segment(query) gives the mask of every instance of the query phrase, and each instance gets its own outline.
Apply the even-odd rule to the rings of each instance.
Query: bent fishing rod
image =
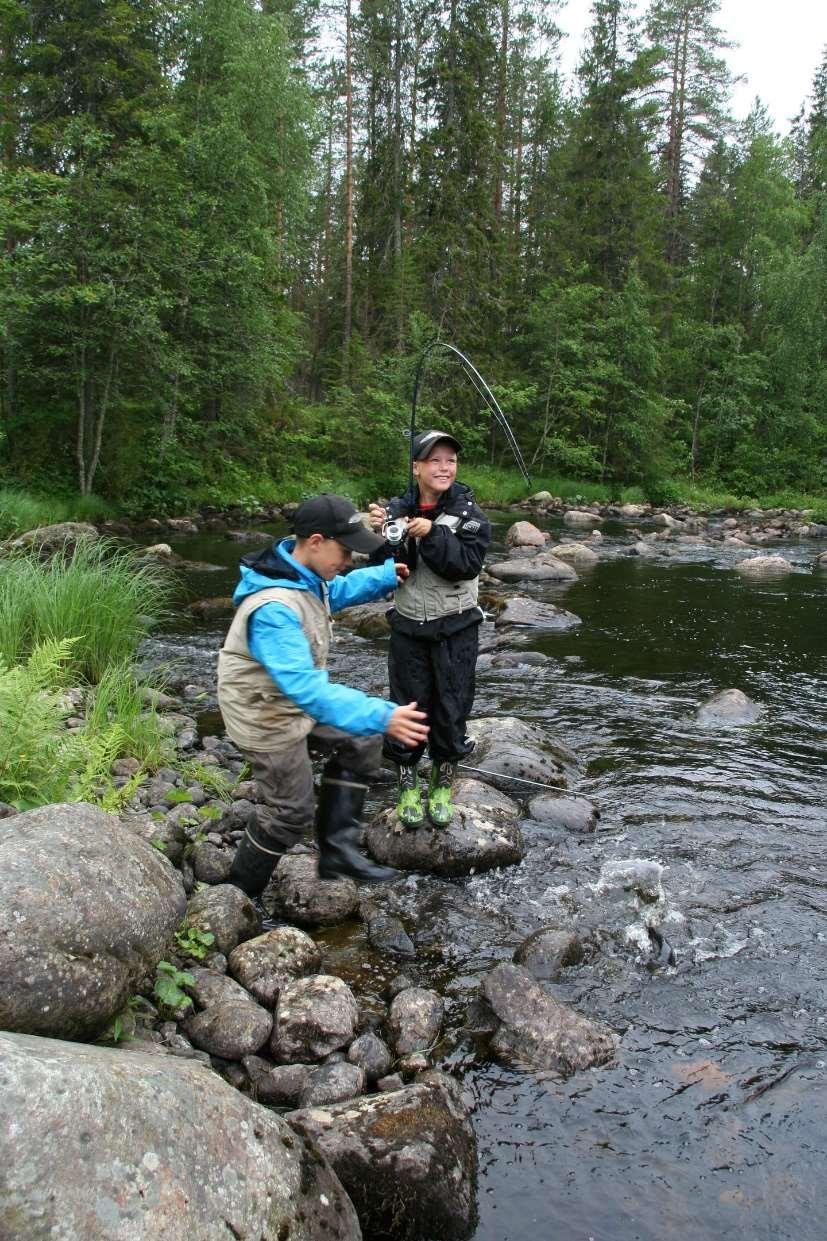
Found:
[[[418,393],[425,363],[429,355],[437,348],[445,349],[458,358],[465,374],[486,405],[504,434],[507,441],[513,452],[517,465],[527,484],[532,483],[517,441],[503,411],[489,386],[467,356],[455,346],[436,338],[425,347],[420,357],[415,373],[409,434],[410,440],[409,487],[413,491],[414,479],[414,439],[416,432],[416,417]]]

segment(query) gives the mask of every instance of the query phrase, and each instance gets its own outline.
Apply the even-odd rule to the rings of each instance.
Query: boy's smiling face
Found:
[[[438,441],[426,460],[414,461],[414,475],[421,488],[436,494],[443,494],[454,484],[457,472],[457,453],[446,441]]]

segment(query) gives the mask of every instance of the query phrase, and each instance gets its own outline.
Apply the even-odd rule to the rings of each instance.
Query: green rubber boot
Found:
[[[456,764],[452,762],[433,762],[429,781],[427,806],[428,816],[432,824],[436,827],[447,827],[453,818],[454,810],[451,785],[456,773]]]
[[[399,793],[396,812],[400,821],[406,828],[417,828],[424,823],[424,814],[417,765],[400,765],[398,769]]]

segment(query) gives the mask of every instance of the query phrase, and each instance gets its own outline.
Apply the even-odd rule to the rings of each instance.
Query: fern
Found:
[[[35,648],[24,665],[10,667],[0,658],[0,798],[23,808],[52,800],[61,800],[73,764],[62,728],[69,709],[58,691],[65,666],[70,658],[74,639],[46,640]]]

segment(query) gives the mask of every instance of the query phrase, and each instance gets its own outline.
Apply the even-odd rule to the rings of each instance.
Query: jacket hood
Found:
[[[293,560],[291,553],[295,545],[295,538],[289,537],[278,541],[259,552],[250,553],[242,558],[240,564],[240,580],[233,594],[233,602],[236,606],[248,596],[262,590],[278,587],[312,591],[321,597],[322,587],[321,579],[309,569]]]

